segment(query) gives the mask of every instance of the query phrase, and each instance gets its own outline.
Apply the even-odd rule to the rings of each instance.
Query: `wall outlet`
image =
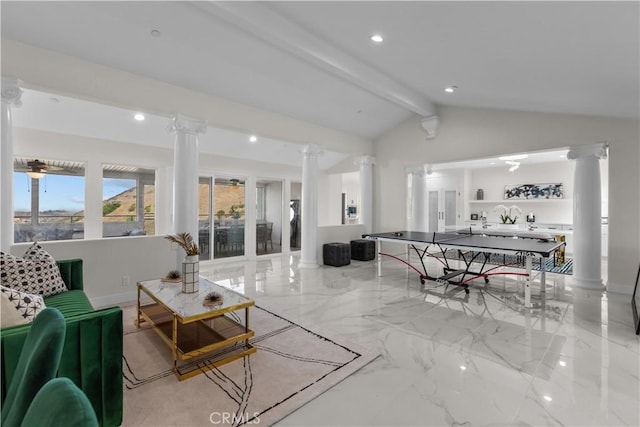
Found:
[[[122,279],[122,287],[129,287],[130,285],[130,276],[123,276]]]

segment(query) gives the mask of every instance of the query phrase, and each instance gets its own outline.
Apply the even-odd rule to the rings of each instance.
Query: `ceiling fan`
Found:
[[[33,160],[26,162],[27,168],[15,168],[15,172],[25,172],[31,178],[35,179],[39,179],[43,178],[46,174],[47,170],[64,170],[63,168],[59,168],[54,166],[47,165],[47,164],[37,159]]]

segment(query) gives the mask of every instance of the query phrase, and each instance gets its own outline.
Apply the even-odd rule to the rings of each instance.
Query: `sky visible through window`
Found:
[[[60,210],[65,211],[81,211],[85,209],[85,177],[58,175],[50,173],[40,180],[40,211]],[[14,174],[14,210],[19,211],[31,211],[31,179],[25,173],[19,172]],[[136,181],[127,179],[115,179],[105,178],[103,182],[103,200],[106,200],[131,188],[136,186]]]

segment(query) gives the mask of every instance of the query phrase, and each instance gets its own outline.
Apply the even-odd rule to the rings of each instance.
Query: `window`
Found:
[[[14,165],[14,242],[82,239],[84,234],[84,198],[85,190],[84,163],[66,161],[40,160],[33,158],[15,157]]]
[[[212,179],[209,177],[199,177],[199,199],[198,222],[199,234],[198,243],[200,251],[199,260],[206,260],[211,259],[211,247],[212,215],[212,205],[211,201],[212,183]],[[221,218],[225,213],[223,211],[216,214],[216,218]]]
[[[147,169],[130,166],[104,164],[103,169],[103,237],[155,235],[155,170]]]
[[[245,180],[241,177],[231,177],[229,178],[216,178],[214,182],[214,210],[217,220],[214,227],[214,258],[221,258],[235,256],[241,256],[245,254],[244,240],[245,220]]]
[[[264,221],[265,219],[266,202],[265,197],[265,187],[263,183],[258,183],[256,189],[256,217],[257,221]]]
[[[290,247],[291,251],[296,251],[301,249],[301,206],[301,200],[302,184],[297,182],[291,182],[290,189],[290,216],[289,214],[290,222]]]
[[[256,189],[256,210],[257,214],[256,227],[256,250],[258,255],[276,253],[281,253],[281,242],[283,207],[283,182],[280,180],[271,180],[258,178]]]

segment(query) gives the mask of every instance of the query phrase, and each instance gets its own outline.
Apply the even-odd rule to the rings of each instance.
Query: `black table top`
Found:
[[[554,252],[565,244],[564,242],[549,241],[545,239],[518,238],[514,238],[476,234],[451,232],[396,231],[398,232],[373,233],[362,236],[373,239],[393,240],[407,243],[422,244],[437,244],[443,247],[462,247],[476,250],[480,252],[504,251],[518,253],[534,253],[546,257],[550,256]]]

